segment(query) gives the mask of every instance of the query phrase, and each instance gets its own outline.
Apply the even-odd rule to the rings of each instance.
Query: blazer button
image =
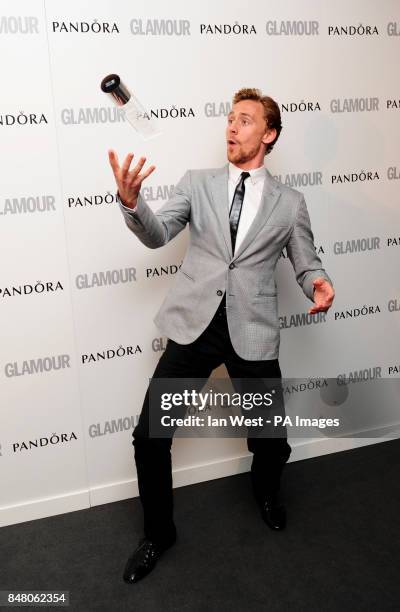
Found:
[[[229,269],[234,269],[236,267],[234,263],[232,263],[229,265]]]
[[[222,290],[217,290],[216,294],[217,292],[217,296],[218,294],[219,296],[223,295],[223,294]]]

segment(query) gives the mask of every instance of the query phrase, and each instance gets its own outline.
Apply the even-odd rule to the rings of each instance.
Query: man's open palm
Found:
[[[112,149],[108,151],[110,164],[112,168],[118,188],[119,196],[124,205],[133,208],[136,206],[138,196],[143,180],[149,176],[155,169],[154,165],[150,166],[145,172],[140,173],[146,161],[146,157],[141,157],[134,168],[130,171],[130,165],[134,156],[134,153],[129,153],[120,167],[118,157],[115,151]]]

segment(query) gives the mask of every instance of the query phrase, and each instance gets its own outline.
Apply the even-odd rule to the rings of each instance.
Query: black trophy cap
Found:
[[[107,93],[111,93],[119,87],[121,82],[120,77],[116,74],[111,74],[105,77],[104,77],[101,83],[101,88],[103,92]]]

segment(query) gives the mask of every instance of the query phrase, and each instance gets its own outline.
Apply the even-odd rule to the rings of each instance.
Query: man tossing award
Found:
[[[313,303],[308,312],[312,314],[330,309],[334,296],[332,284],[316,251],[305,200],[302,193],[275,180],[264,164],[264,159],[272,150],[282,130],[280,111],[276,102],[256,89],[246,87],[234,94],[232,109],[227,118],[226,141],[228,163],[221,168],[187,170],[176,186],[172,197],[154,214],[139,192],[143,182],[154,170],[154,165],[144,170],[146,159],[141,157],[134,167],[130,168],[134,155],[130,152],[120,166],[115,151],[109,151],[109,160],[117,183],[121,211],[127,226],[143,244],[152,249],[164,246],[189,224],[190,240],[182,265],[154,320],[161,333],[167,337],[167,345],[154,371],[153,379],[184,378],[208,379],[214,369],[224,363],[231,379],[280,379],[279,350],[280,335],[275,270],[281,251],[285,249],[294,269],[297,281],[304,293]],[[135,583],[153,570],[159,558],[176,541],[176,528],[173,517],[173,498],[171,452],[172,437],[153,437],[149,428],[151,413],[159,408],[150,403],[149,384],[138,423],[133,432],[133,442],[140,497],[144,514],[144,536],[128,560],[123,577],[126,582]],[[246,438],[248,450],[253,454],[250,476],[255,497],[265,523],[273,530],[283,530],[286,522],[285,509],[279,495],[281,474],[291,452],[286,436],[260,437],[250,435]]]

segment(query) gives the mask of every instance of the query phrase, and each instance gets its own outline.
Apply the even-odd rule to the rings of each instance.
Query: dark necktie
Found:
[[[230,225],[232,245],[232,253],[234,254],[235,250],[235,246],[238,227],[245,193],[245,185],[244,181],[250,176],[250,172],[242,172],[240,180],[237,185],[234,194],[230,211]]]

